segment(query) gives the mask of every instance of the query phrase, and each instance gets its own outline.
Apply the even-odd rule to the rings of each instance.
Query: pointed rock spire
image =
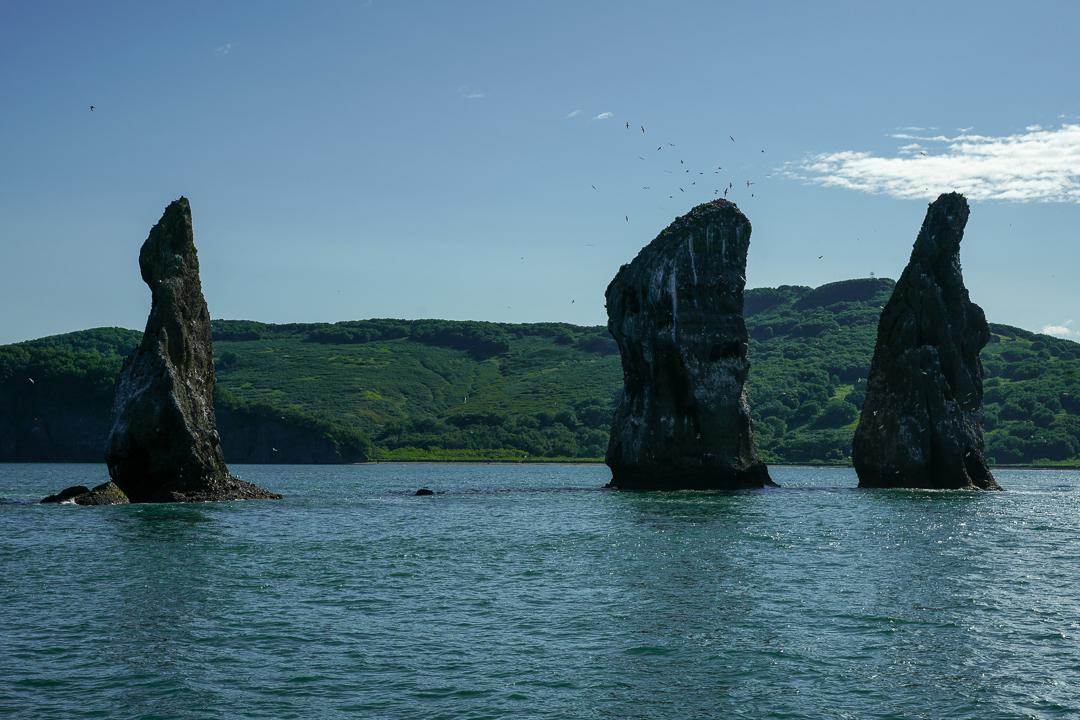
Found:
[[[226,466],[216,426],[213,398],[215,378],[209,313],[202,293],[189,204],[183,196],[169,205],[143,245],[139,257],[142,277],[152,291],[152,306],[141,344],[123,365],[116,389],[114,424],[107,444],[106,459],[112,480],[132,502],[157,502],[271,498],[281,497],[232,476]]]
[[[986,464],[980,417],[983,391],[980,352],[989,339],[989,329],[982,308],[971,302],[962,278],[959,251],[970,209],[962,194],[942,194],[929,208],[907,265],[881,315],[866,396],[853,442],[853,463],[858,474],[860,487],[891,487],[1000,489]]]

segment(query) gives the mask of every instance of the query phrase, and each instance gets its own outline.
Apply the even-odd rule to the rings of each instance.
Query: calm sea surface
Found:
[[[386,465],[359,466],[237,466],[237,474],[288,496],[284,501],[92,508],[22,504],[72,484],[104,481],[103,465],[0,465],[0,716],[15,718],[918,718],[1080,718],[1080,472],[1000,471],[1005,493],[858,491],[852,470],[773,468],[784,489],[730,494],[630,494],[598,490],[609,477],[603,466]],[[424,484],[445,495],[411,497]]]

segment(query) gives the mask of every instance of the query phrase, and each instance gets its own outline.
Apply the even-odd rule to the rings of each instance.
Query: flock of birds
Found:
[[[686,195],[688,186],[691,193],[699,182],[707,187],[710,183],[714,186],[712,197],[717,198],[722,197],[726,199],[737,189],[736,181],[727,179],[726,184],[711,183],[705,180],[715,180],[714,176],[720,175],[724,169],[722,165],[708,168],[708,177],[705,170],[688,166],[685,160],[680,158],[678,166],[671,169],[663,169],[665,174],[682,176],[683,182],[674,182],[670,184],[667,199],[676,199],[675,191]],[[653,153],[671,152],[677,145],[671,142],[660,142]],[[648,135],[645,125],[635,125],[640,136]],[[746,190],[751,190],[756,182],[747,178],[744,182]],[[624,120],[624,131],[630,131],[635,129],[634,125]],[[642,185],[641,191],[654,191],[654,185]],[[638,161],[647,161],[647,156],[637,154]],[[630,223],[629,214],[624,212],[624,223]],[[591,184],[592,191],[601,191],[597,184]],[[728,135],[731,143],[736,144],[734,136]],[[750,192],[750,197],[755,197],[755,192]],[[762,148],[760,152],[764,154],[766,149]]]

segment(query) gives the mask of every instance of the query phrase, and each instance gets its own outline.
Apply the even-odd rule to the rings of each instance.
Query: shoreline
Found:
[[[550,465],[583,466],[604,465],[604,460],[582,459],[551,459],[537,458],[526,460],[498,459],[457,459],[402,459],[374,460],[352,463],[229,463],[238,466],[320,466],[333,467],[349,465],[386,465],[397,464],[420,465],[466,464],[485,465]],[[1065,470],[1076,471],[1080,470],[1080,464],[1046,465],[1018,464],[990,465],[991,469],[1016,470],[1022,469],[1051,471],[1056,470]],[[64,461],[39,460],[35,461],[0,461],[0,465],[104,465],[104,461]],[[770,467],[796,467],[846,469],[853,469],[853,465],[847,464],[787,462],[765,463]]]

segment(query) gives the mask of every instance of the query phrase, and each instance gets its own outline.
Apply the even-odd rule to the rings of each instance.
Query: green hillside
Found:
[[[244,321],[214,321],[219,417],[230,412],[230,431],[222,433],[228,458],[230,436],[246,436],[243,461],[300,461],[300,447],[286,447],[271,457],[251,423],[278,423],[275,448],[323,439],[343,459],[601,459],[606,448],[608,426],[622,378],[617,349],[604,328],[551,323],[527,324],[380,319],[329,324],[274,325]],[[859,279],[813,288],[795,286],[749,290],[745,301],[752,367],[748,386],[760,451],[769,462],[847,462],[872,350],[879,311],[893,289],[891,279]],[[985,420],[989,456],[998,463],[1080,463],[1080,344],[993,324],[993,336],[983,355],[987,372]],[[64,426],[82,427],[88,449],[95,432],[107,433],[112,384],[122,359],[138,342],[139,332],[99,328],[0,348],[0,407],[0,459],[16,459],[4,437],[17,437],[32,414],[35,422],[57,409],[38,411],[37,398],[54,386],[74,413]],[[51,433],[58,460],[80,455],[61,452],[64,432]],[[13,398],[32,408],[15,419]]]

